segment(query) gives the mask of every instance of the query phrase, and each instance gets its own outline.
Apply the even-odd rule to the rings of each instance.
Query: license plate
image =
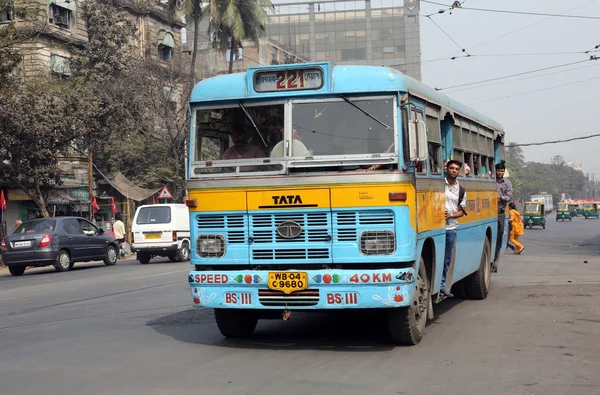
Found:
[[[31,241],[20,241],[18,242],[14,242],[14,247],[16,248],[31,247],[32,244]]]
[[[163,234],[147,234],[143,237],[145,237],[145,239],[161,239],[162,235]]]
[[[306,289],[308,286],[308,276],[306,272],[268,272],[268,285],[270,289],[284,292],[286,295],[296,291],[300,291]]]

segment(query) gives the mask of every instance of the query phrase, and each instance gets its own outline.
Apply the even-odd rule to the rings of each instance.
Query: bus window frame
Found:
[[[193,121],[190,145],[193,156],[190,164],[189,179],[216,178],[224,178],[236,176],[262,176],[287,174],[289,169],[334,166],[354,166],[379,164],[386,165],[399,165],[399,124],[398,97],[396,93],[371,95],[367,93],[362,95],[344,96],[349,100],[358,103],[362,101],[387,99],[392,101],[392,105],[394,151],[390,153],[383,153],[336,155],[297,157],[292,156],[291,147],[293,139],[293,104],[298,103],[345,102],[340,96],[321,96],[289,98],[282,100],[237,99],[218,104],[206,105],[195,105],[190,109],[193,113]],[[249,159],[201,161],[196,159],[198,135],[197,114],[201,111],[237,108],[240,100],[247,108],[260,106],[279,105],[284,105],[284,136],[283,140],[286,145],[283,158],[273,158],[269,157]],[[241,166],[256,166],[259,165],[280,165],[281,169],[269,171],[240,171]],[[235,172],[218,172],[196,173],[196,169],[204,168],[235,168]]]
[[[198,140],[197,114],[201,111],[239,108],[238,100],[223,103],[208,105],[194,105],[191,109],[192,115],[192,120],[190,138],[190,152],[193,156],[189,163],[190,170],[188,176],[191,179],[216,178],[225,178],[241,176],[274,175],[281,175],[287,172],[285,160],[281,160],[269,157],[248,159],[230,160],[220,160],[204,161],[196,159],[197,149],[196,144]],[[265,106],[283,105],[284,121],[284,129],[285,123],[286,106],[289,105],[289,99],[279,100],[259,100],[253,99],[242,102],[246,108]],[[256,166],[281,166],[281,168],[276,170],[244,171],[240,171],[241,167]],[[235,168],[235,171],[231,172],[222,171],[218,172],[196,173],[196,169],[207,169],[210,168]],[[208,132],[209,135],[214,133]]]

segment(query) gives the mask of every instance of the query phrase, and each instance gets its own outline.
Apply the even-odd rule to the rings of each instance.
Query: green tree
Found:
[[[72,108],[80,105],[81,96],[51,80],[46,81],[42,86],[39,79],[36,84],[37,89],[26,86],[10,94],[0,94],[0,130],[2,130],[2,147],[0,151],[0,181],[20,187],[38,206],[44,218],[49,216],[46,206],[47,192],[50,188],[61,183],[58,165],[60,158],[67,156],[69,147],[77,136],[77,130],[81,125],[79,120],[73,116]]]
[[[185,16],[186,20],[193,19],[194,27],[194,33],[192,47],[192,55],[190,69],[190,78],[189,82],[190,90],[190,95],[196,80],[196,74],[197,52],[200,23],[204,16],[204,8],[202,0],[168,0],[167,4],[171,17],[175,16],[177,10],[181,10]]]
[[[86,3],[85,13],[90,44],[76,54],[73,60],[74,79],[77,83],[81,92],[88,98],[88,107],[80,107],[79,117],[86,120],[85,128],[81,130],[79,146],[92,151],[95,165],[107,172],[119,171],[129,178],[146,187],[156,187],[168,182],[176,200],[184,194],[185,175],[184,168],[189,115],[185,103],[189,87],[180,57],[176,58],[167,65],[150,59],[138,59],[129,50],[129,43],[135,40],[137,32],[129,16],[115,0],[102,0]]]
[[[260,37],[264,36],[265,31],[264,27],[268,17],[268,10],[273,10],[274,7],[270,0],[210,0],[208,7],[208,11],[210,14],[209,33],[214,47],[223,50],[230,49],[229,69],[228,72],[233,73],[233,62],[238,49],[242,47],[242,41],[249,40],[258,43]]]

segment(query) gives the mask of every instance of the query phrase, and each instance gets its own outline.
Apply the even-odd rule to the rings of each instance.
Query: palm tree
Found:
[[[191,69],[190,76],[190,93],[196,81],[195,77],[196,73],[197,45],[198,45],[199,27],[201,21],[204,15],[205,8],[202,0],[168,0],[167,7],[172,18],[175,15],[176,11],[181,10],[186,17],[186,20],[192,19],[194,23],[194,33],[192,49]]]
[[[274,7],[270,0],[209,0],[208,11],[210,13],[209,34],[215,48],[230,50],[229,69],[229,73],[233,73],[233,61],[238,48],[242,48],[242,40],[251,40],[258,43],[260,37],[264,35],[265,29],[264,27],[268,17],[268,10],[274,10]]]

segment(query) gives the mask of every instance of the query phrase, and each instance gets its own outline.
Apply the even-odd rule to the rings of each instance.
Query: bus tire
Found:
[[[217,326],[222,335],[229,338],[249,337],[254,331],[258,322],[258,312],[253,310],[243,309],[214,309]]]
[[[430,290],[424,259],[421,257],[412,306],[407,307],[388,309],[388,328],[391,341],[396,344],[407,345],[416,345],[421,341],[427,321],[427,315],[429,306]]]
[[[486,298],[489,292],[491,283],[491,270],[490,247],[489,241],[486,237],[484,244],[480,262],[480,266],[476,272],[467,277],[466,286],[466,293],[469,298],[474,299],[481,300]]]

